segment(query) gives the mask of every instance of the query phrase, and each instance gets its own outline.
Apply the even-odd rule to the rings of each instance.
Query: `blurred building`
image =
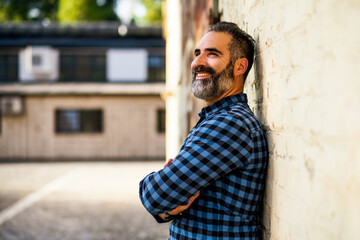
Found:
[[[166,94],[164,94],[166,101],[166,115],[167,119],[166,136],[166,154],[167,158],[173,158],[178,152],[191,128],[195,125],[198,120],[198,114],[204,105],[203,101],[194,98],[190,90],[192,76],[190,66],[193,59],[193,54],[197,43],[207,31],[209,24],[219,19],[219,16],[215,16],[213,10],[215,6],[213,0],[183,1],[175,0],[177,1],[165,1],[164,34],[166,38],[166,54],[167,58],[166,69]]]
[[[266,129],[269,143],[270,158],[263,216],[263,239],[347,239],[358,239],[358,228],[360,220],[360,174],[360,110],[360,63],[358,55],[360,48],[360,1],[295,0],[290,2],[285,0],[264,1],[208,0],[167,0],[165,28],[167,60],[166,96],[167,114],[167,158],[176,156],[183,141],[198,118],[197,114],[203,106],[201,102],[193,98],[190,92],[191,78],[190,64],[192,60],[195,47],[210,24],[220,21],[232,21],[255,38],[256,44],[254,65],[247,78],[244,90],[248,97],[249,105]]]
[[[121,26],[117,23],[109,22],[66,26],[52,25],[44,26],[38,23],[0,24],[0,104],[1,108],[0,125],[0,160],[53,160],[64,159],[68,160],[85,159],[161,159],[165,157],[165,104],[160,96],[165,87],[165,42],[160,28],[144,28],[132,26]]]

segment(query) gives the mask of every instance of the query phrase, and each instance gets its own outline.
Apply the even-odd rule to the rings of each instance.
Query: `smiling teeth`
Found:
[[[202,77],[203,76],[207,76],[209,74],[205,73],[198,73],[197,76]]]

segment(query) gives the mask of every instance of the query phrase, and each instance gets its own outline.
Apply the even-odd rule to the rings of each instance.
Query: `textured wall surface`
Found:
[[[222,20],[233,21],[253,36],[257,42],[255,65],[248,78],[245,91],[249,96],[251,106],[266,127],[271,154],[266,193],[264,219],[265,239],[359,239],[358,230],[360,219],[360,94],[360,61],[358,55],[360,51],[360,1],[356,0],[341,1],[337,0],[296,0],[291,2],[284,0],[269,1],[261,0],[224,0],[219,2],[223,13]]]
[[[19,158],[51,159],[98,158],[161,158],[165,158],[165,133],[157,133],[157,109],[165,109],[165,102],[158,97],[92,97],[80,96],[64,97],[28,96],[25,101],[26,113],[21,116],[2,116],[2,131],[0,135],[0,158],[4,159]],[[55,109],[103,109],[103,133],[55,134]]]

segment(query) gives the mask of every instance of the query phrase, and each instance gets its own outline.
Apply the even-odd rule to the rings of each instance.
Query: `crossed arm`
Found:
[[[195,130],[190,136],[174,160],[170,160],[162,170],[152,173],[145,177],[140,183],[140,198],[144,206],[152,215],[163,219],[169,215],[176,215],[189,208],[194,201],[199,195],[199,191],[213,182],[237,168],[242,168],[251,157],[252,142],[250,132],[236,119],[230,116],[221,116],[206,121],[200,128]]]
[[[196,194],[189,198],[189,200],[188,204],[179,206],[167,213],[162,213],[158,215],[159,217],[165,221],[168,221],[170,216],[178,215],[184,211],[189,208],[196,198],[200,195],[200,191],[199,190]],[[164,166],[165,167],[170,163],[174,160],[173,159],[169,159]]]

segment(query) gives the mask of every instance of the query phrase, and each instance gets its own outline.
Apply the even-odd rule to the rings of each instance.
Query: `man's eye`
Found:
[[[209,55],[217,56],[219,55],[215,52],[210,52]]]

